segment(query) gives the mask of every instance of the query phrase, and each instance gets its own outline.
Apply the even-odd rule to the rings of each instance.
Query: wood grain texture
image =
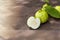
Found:
[[[40,28],[37,30],[30,30],[27,25],[26,23],[27,19],[31,16],[34,16],[35,12],[39,9],[41,9],[41,8],[44,3],[42,0],[0,0],[0,36],[8,40],[58,40],[56,39],[60,40],[60,19],[57,19],[50,17],[48,22],[44,24],[42,24]],[[60,1],[52,0],[50,0],[50,4],[54,6],[56,5],[60,5]]]

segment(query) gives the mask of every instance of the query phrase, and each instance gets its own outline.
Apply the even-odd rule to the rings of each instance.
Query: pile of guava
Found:
[[[40,28],[40,25],[47,22],[49,17],[49,15],[54,18],[60,18],[60,6],[56,6],[54,7],[48,4],[44,4],[40,10],[36,11],[35,16],[30,16],[27,20],[27,24],[29,28],[36,29]]]

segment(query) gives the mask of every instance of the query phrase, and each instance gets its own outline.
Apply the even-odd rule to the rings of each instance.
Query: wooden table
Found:
[[[10,39],[7,40],[60,40],[60,19],[55,19],[51,17],[49,17],[49,19],[47,23],[41,25],[39,29],[37,30],[30,30],[27,25],[26,23],[27,19],[31,16],[34,16],[35,12],[39,9],[41,9],[41,8],[44,3],[45,2],[43,2],[40,0],[23,0],[16,2],[19,4],[17,6],[21,7],[20,8],[20,13],[19,11],[20,15],[21,16],[18,16],[20,20],[20,21],[17,26],[16,29],[18,31],[19,31],[17,35],[16,33],[17,36]],[[59,1],[57,2],[53,0],[50,1],[50,2],[53,6],[58,5],[60,5]],[[18,36],[18,34],[19,34],[19,35]]]
[[[21,16],[17,16],[20,18],[20,22],[18,24],[19,28],[18,26],[18,29],[26,30],[30,30],[29,29],[26,23],[28,18],[31,16],[34,16],[36,11],[40,9],[41,9],[41,8],[44,3],[45,2],[43,2],[40,0],[39,1],[35,0],[30,0],[26,1],[22,0],[24,1],[19,1],[18,6],[20,6],[20,13],[19,11],[20,15]],[[60,19],[56,19],[49,16],[49,19],[47,23],[41,25],[40,29],[37,30],[59,30],[60,28]],[[60,5],[59,2],[58,2],[55,0],[56,1],[52,0],[50,2],[50,4],[54,6],[59,5]]]

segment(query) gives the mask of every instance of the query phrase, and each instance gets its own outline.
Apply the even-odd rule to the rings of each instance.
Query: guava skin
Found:
[[[40,19],[41,21],[41,23],[43,23],[47,22],[48,18],[48,16],[47,12],[44,11],[46,10],[38,10],[35,15],[35,17]]]
[[[60,12],[60,6],[55,6],[54,8],[58,11]]]

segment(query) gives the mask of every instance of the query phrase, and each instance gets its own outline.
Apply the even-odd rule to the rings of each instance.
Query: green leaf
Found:
[[[49,3],[49,0],[42,0],[45,2]]]
[[[42,9],[46,11],[49,15],[55,18],[60,18],[60,12],[53,7],[49,5],[45,4],[45,6],[44,4]]]

